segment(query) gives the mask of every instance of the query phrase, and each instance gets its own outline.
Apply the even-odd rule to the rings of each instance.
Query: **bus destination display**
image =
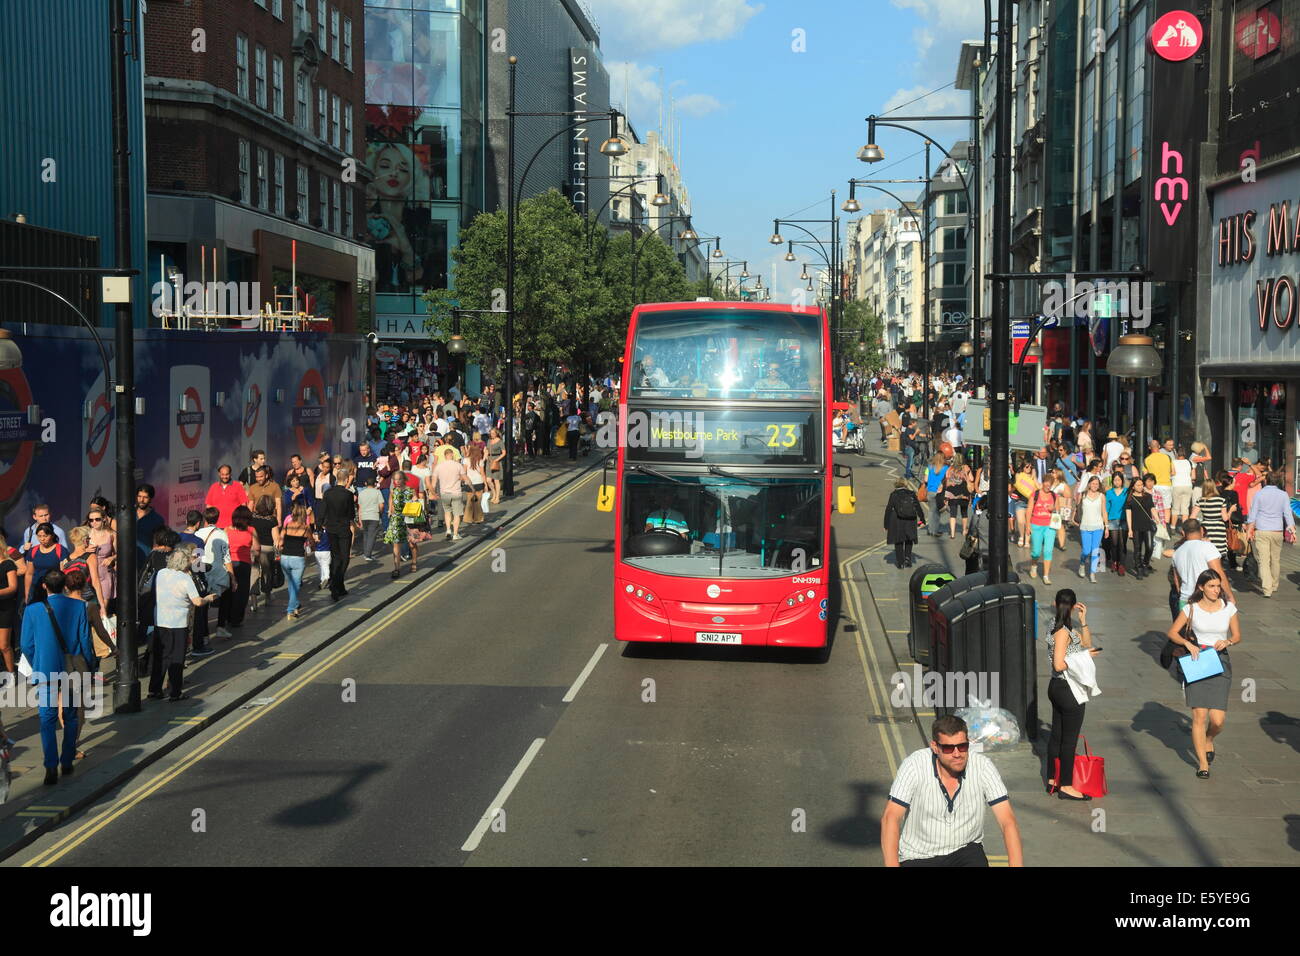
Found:
[[[629,459],[651,462],[695,461],[704,463],[761,464],[798,464],[816,462],[818,454],[814,413],[764,410],[637,410],[629,412],[625,440]]]

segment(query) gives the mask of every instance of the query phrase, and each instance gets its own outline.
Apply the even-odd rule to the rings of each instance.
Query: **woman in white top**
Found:
[[[1214,760],[1214,740],[1223,730],[1229,692],[1232,686],[1232,673],[1227,648],[1241,642],[1239,619],[1236,604],[1223,599],[1222,581],[1216,571],[1207,568],[1198,578],[1189,602],[1168,631],[1169,640],[1187,651],[1188,655],[1176,655],[1170,669],[1177,678],[1184,679],[1178,656],[1189,656],[1195,661],[1203,651],[1216,650],[1224,667],[1221,674],[1184,684],[1187,704],[1192,714],[1192,740],[1198,767],[1197,776],[1204,779],[1210,776],[1209,764]],[[1183,630],[1190,620],[1190,637],[1184,637]]]
[[[1172,507],[1171,511],[1175,525],[1180,525],[1183,520],[1191,514],[1193,491],[1193,469],[1184,446],[1179,446],[1173,463],[1172,474]]]
[[[1106,503],[1099,476],[1093,475],[1087,479],[1086,489],[1078,501],[1076,522],[1080,532],[1081,550],[1078,574],[1082,578],[1086,572],[1091,583],[1096,583],[1096,574],[1101,564],[1102,544],[1106,527]]]

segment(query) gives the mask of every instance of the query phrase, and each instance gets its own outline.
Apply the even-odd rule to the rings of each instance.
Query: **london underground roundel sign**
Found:
[[[1160,16],[1152,27],[1148,37],[1148,43],[1155,54],[1166,60],[1176,62],[1183,61],[1193,56],[1200,49],[1203,39],[1203,29],[1197,17],[1188,11],[1176,10]]]

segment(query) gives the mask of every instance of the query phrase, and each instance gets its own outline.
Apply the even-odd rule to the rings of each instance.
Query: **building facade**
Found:
[[[298,311],[329,319],[334,332],[356,331],[358,312],[366,312],[375,259],[361,227],[364,144],[360,130],[365,69],[361,0],[234,0],[230,3],[154,4],[146,16],[146,109],[149,152],[149,273],[151,287],[163,280],[235,282],[257,290],[244,304],[280,312]]]
[[[508,152],[509,55],[517,57],[516,109],[520,112],[584,112],[592,118],[565,132],[571,121],[565,117],[518,117],[515,129],[515,159],[516,201],[559,187],[580,211],[601,209],[609,195],[609,179],[592,179],[584,189],[584,173],[608,178],[609,163],[598,147],[609,135],[610,83],[600,50],[598,28],[588,8],[578,0],[486,0],[487,25],[501,43],[492,42],[487,60],[488,157],[486,209],[504,208],[507,194]],[[525,181],[523,169],[535,155]]]
[[[5,102],[0,114],[0,216],[23,228],[6,229],[3,264],[109,267],[117,265],[111,97],[112,39],[108,4],[94,5],[97,15],[88,21],[86,5],[74,0],[50,0],[39,4],[0,3],[0,78]],[[127,0],[126,86],[132,266],[143,269],[146,256],[144,109],[143,105],[144,37],[135,2]],[[77,301],[90,322],[104,326],[114,323],[114,306],[101,306],[98,277],[32,272],[23,279],[44,284]],[[0,312],[35,322],[79,325],[81,320],[50,296],[0,285]],[[133,314],[138,327],[147,323],[148,286],[143,276],[133,280]],[[96,246],[93,255],[86,252],[88,242]]]
[[[1265,460],[1286,472],[1288,488],[1294,496],[1300,487],[1300,305],[1300,103],[1292,92],[1300,75],[1300,44],[1293,33],[1300,11],[1296,2],[1264,5],[1217,0],[1205,29],[1209,76],[1208,134],[1200,154],[1199,242],[1195,244],[1198,314],[1190,344],[1196,375],[1187,400],[1192,433],[1209,442],[1215,465],[1236,459]]]
[[[371,0],[365,4],[365,161],[367,180],[364,227],[377,257],[375,330],[385,341],[431,346],[424,324],[428,311],[422,295],[427,289],[449,287],[451,250],[457,245],[460,230],[484,209],[486,181],[484,85],[487,55],[484,0]]]
[[[940,166],[933,174],[923,200],[929,203],[925,211],[926,227],[929,233],[930,271],[929,307],[930,348],[929,357],[931,369],[948,369],[954,366],[956,349],[971,336],[970,306],[971,274],[969,231],[970,210],[969,191],[974,171],[968,157],[970,143],[962,139],[947,150],[951,158],[940,156]]]
[[[923,339],[923,280],[920,226],[921,208],[918,204],[897,209],[887,208],[850,222],[846,235],[846,267],[847,295],[868,304],[883,321],[884,362],[888,367],[907,368]]]

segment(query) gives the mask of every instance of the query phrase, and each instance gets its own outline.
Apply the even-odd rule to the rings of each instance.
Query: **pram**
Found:
[[[860,454],[864,451],[863,436],[863,428],[851,421],[846,421],[845,426],[845,438],[842,448],[846,451],[854,451]]]

